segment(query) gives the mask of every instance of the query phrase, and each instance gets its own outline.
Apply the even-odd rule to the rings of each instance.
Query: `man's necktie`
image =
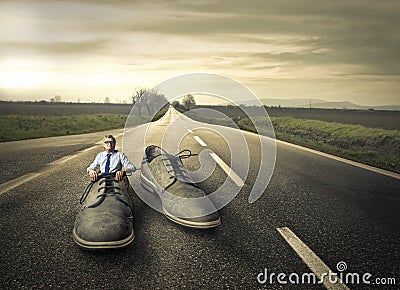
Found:
[[[110,167],[110,160],[111,154],[107,154],[107,159],[105,167],[105,173],[109,173]]]

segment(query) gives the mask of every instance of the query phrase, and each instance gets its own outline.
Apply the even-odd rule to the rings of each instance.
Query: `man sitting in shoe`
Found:
[[[86,169],[89,174],[90,180],[96,181],[98,177],[97,169],[99,168],[101,173],[115,173],[115,179],[120,180],[124,177],[125,173],[128,173],[136,171],[136,167],[129,161],[125,154],[116,150],[115,149],[116,143],[116,139],[111,135],[106,135],[103,139],[103,144],[105,151],[98,154],[92,164]]]

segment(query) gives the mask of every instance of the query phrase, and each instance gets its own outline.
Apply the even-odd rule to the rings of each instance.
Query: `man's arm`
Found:
[[[100,154],[98,154],[94,160],[89,166],[87,169],[87,172],[91,171],[89,170],[93,170],[95,171],[99,168],[100,164]]]
[[[128,159],[124,153],[121,153],[121,164],[122,164],[124,168],[127,173],[135,172],[137,169],[134,164],[131,163]]]
[[[88,174],[89,173],[90,178],[92,181],[96,181],[97,179],[98,174],[97,173],[97,169],[100,165],[100,154],[98,154],[92,164],[91,163],[87,169]]]

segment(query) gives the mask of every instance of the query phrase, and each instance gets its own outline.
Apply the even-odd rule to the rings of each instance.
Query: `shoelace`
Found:
[[[181,160],[184,159],[194,156],[196,156],[199,154],[193,154],[189,149],[185,149],[174,155],[169,155],[164,154],[163,158],[164,161],[168,161],[169,163],[164,165],[166,166],[173,167],[169,170],[166,171],[169,173],[173,172],[173,175],[169,177],[174,179],[170,184],[165,187],[165,191],[166,190],[174,184],[179,179],[184,182],[192,185],[196,187],[198,187],[192,183],[186,173],[186,169],[184,168],[182,163]],[[186,152],[189,152],[186,154],[182,154]],[[165,156],[168,158],[164,158]],[[179,163],[178,161],[179,158]]]
[[[99,188],[97,191],[99,192],[104,189],[103,193],[98,195],[97,197],[97,201],[91,205],[85,207],[88,208],[93,208],[98,206],[104,201],[107,196],[114,196],[117,200],[121,202],[130,208],[131,206],[126,202],[118,196],[122,193],[114,191],[117,190],[115,189],[121,190],[120,188],[114,185],[114,182],[119,183],[119,181],[115,180],[113,174],[104,174],[99,176],[98,180],[102,179],[99,183],[99,185],[105,184],[104,186]],[[93,186],[97,181],[92,181],[86,188],[80,199],[80,204],[82,204],[86,199],[89,193]]]
[[[162,156],[163,161],[167,161],[170,162],[164,165],[168,167],[173,167],[169,170],[166,171],[169,173],[174,173],[169,178],[174,180],[168,185],[163,189],[166,190],[174,184],[175,184],[178,179],[195,187],[198,188],[197,185],[193,184],[190,180],[186,173],[186,169],[183,166],[181,160],[194,156],[197,156],[198,154],[193,153],[188,149],[184,149],[174,155],[166,154],[168,153],[162,153],[152,156],[146,156],[145,160],[141,163],[150,163],[154,159],[160,156]],[[162,152],[165,150],[157,146]]]

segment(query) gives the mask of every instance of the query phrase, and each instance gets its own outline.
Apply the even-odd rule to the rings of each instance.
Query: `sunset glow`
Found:
[[[112,101],[128,99],[135,87],[153,87],[161,82],[178,75],[197,72],[220,74],[235,79],[252,89],[259,98],[318,98],[330,101],[349,101],[366,105],[399,104],[400,74],[398,49],[400,42],[398,34],[400,3],[391,1],[376,2],[372,0],[323,3],[319,1],[309,0],[301,3],[290,1],[253,1],[248,2],[216,1],[119,1],[115,3],[99,1],[0,1],[0,100],[35,100],[53,98],[55,93],[61,94],[64,100],[98,101],[110,96]]]

